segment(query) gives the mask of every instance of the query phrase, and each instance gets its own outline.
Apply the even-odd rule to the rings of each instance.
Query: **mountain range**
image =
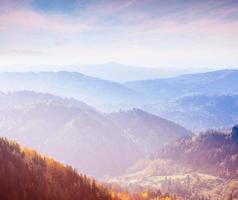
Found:
[[[128,82],[125,85],[129,88],[145,96],[150,100],[149,107],[142,107],[148,111],[154,113],[176,122],[194,131],[199,131],[213,128],[228,127],[237,122],[237,115],[236,111],[237,105],[238,83],[238,70],[220,70],[216,71],[203,73],[183,75],[178,77],[140,81]]]
[[[203,73],[182,75],[177,77],[160,79],[138,81],[128,82],[125,85],[129,88],[133,89],[133,90],[150,97],[150,101],[157,103],[157,102],[170,100],[176,98],[186,95],[191,94],[218,95],[237,94],[238,88],[238,70],[218,70],[220,71],[215,71]]]
[[[234,126],[232,131],[209,131],[195,135],[186,129],[199,131],[211,128],[221,128],[225,130],[237,123],[238,87],[238,70],[224,70],[204,73],[183,75],[179,77],[118,83],[87,76],[77,72],[4,73],[0,75],[0,90],[5,91],[0,93],[0,136],[15,140],[26,146],[53,157],[63,163],[69,164],[81,171],[113,185],[118,184],[134,189],[149,187],[178,195],[186,199],[197,200],[219,199],[226,200],[238,198],[237,166],[237,157],[238,127]],[[11,170],[15,167],[9,164]]]
[[[141,80],[152,79],[166,77],[170,76],[175,76],[182,73],[185,69],[177,69],[169,70],[166,68],[161,68],[159,69],[155,67],[143,67],[131,66],[113,62],[103,64],[99,65],[89,65],[81,66],[77,67],[78,70],[84,74],[91,76],[98,77],[102,79],[123,83],[123,82]]]
[[[64,97],[72,97],[77,99],[88,103],[97,107],[99,107],[105,104],[131,104],[135,105],[139,102],[144,102],[143,97],[136,92],[128,88],[121,84],[114,82],[108,81],[93,77],[87,76],[78,72],[71,72],[62,71],[58,72],[28,72],[22,73],[14,72],[2,73],[0,76],[0,91],[7,91],[30,90],[38,92],[45,92]]]
[[[1,114],[0,121],[0,135],[18,141],[22,144],[38,150],[42,153],[52,156],[62,162],[70,164],[75,167],[79,167],[82,172],[102,178],[109,175],[117,175],[122,173],[136,161],[149,156],[157,151],[159,147],[164,145],[182,136],[192,134],[184,128],[172,122],[138,109],[107,114],[98,111],[92,107],[75,99],[61,98],[48,94],[25,91],[4,94],[6,93],[1,93],[0,98],[0,110]]]
[[[196,95],[190,95],[184,96],[174,99],[163,105],[163,107],[159,107],[157,113],[164,117],[184,126],[191,130],[196,131],[205,131],[206,129],[227,128],[231,127],[238,122],[238,95],[234,94],[235,95],[210,95],[198,94]]]
[[[190,74],[169,78],[163,78],[157,79],[132,81],[124,83],[119,83],[105,80],[89,76],[76,72],[46,72],[4,73],[0,74],[0,91],[32,90],[38,92],[45,92],[64,97],[71,97],[89,104],[104,112],[113,112],[121,110],[129,110],[134,108],[138,108],[170,120],[175,122],[195,132],[202,131],[211,128],[229,127],[237,121],[236,112],[235,112],[237,105],[236,100],[238,93],[238,70],[221,70],[203,73]]]
[[[207,71],[210,69],[206,67],[195,68],[190,69],[185,67],[174,68],[170,67],[164,67],[160,66],[158,69],[158,67],[140,66],[127,65],[115,62],[109,62],[104,64],[96,65],[79,65],[71,66],[68,68],[76,69],[86,75],[96,77],[103,79],[121,83],[131,81],[143,80],[154,79],[170,77],[181,75],[185,73],[198,73],[203,71]]]

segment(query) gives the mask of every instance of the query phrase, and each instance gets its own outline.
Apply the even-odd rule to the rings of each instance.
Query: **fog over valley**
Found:
[[[0,0],[0,200],[238,200],[238,36],[238,0],[233,0],[165,0],[26,0]]]

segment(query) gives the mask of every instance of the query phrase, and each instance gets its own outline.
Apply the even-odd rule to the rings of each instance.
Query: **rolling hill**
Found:
[[[170,121],[155,115],[151,114],[139,109],[134,109],[127,111],[122,111],[114,113],[108,114],[109,119],[111,119],[116,125],[120,127],[124,130],[124,134],[141,147],[148,155],[152,155],[162,146],[169,143],[175,139],[181,137],[191,135],[191,133],[182,127]]]
[[[234,126],[231,131],[208,131],[196,136],[183,137],[167,145],[159,150],[155,159],[146,159],[136,163],[135,165],[128,170],[128,173],[122,176],[109,180],[109,182],[115,182],[122,185],[134,187],[143,186],[149,186],[161,189],[164,191],[169,191],[185,198],[192,199],[216,199],[221,200],[236,199],[238,196],[238,184],[237,180],[238,176],[237,168],[238,162],[238,126]]]
[[[0,96],[0,110],[1,114],[0,121],[0,132],[2,136],[18,141],[24,145],[38,150],[41,152],[54,157],[60,161],[79,168],[82,172],[101,178],[110,175],[117,175],[122,173],[137,160],[148,156],[157,151],[158,147],[161,146],[182,136],[192,134],[185,129],[171,122],[140,110],[134,110],[109,114],[102,113],[87,105],[76,100],[57,97],[49,94],[38,93],[26,91],[22,91],[4,94],[3,92]],[[122,118],[129,119],[127,124]],[[146,127],[150,127],[149,132]]]

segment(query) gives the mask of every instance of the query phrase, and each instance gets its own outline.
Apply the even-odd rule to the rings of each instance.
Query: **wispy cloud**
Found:
[[[6,31],[15,29],[16,30],[37,30],[56,31],[60,31],[75,32],[84,30],[90,27],[85,23],[81,21],[73,20],[69,17],[61,16],[62,15],[48,14],[41,14],[36,12],[32,10],[20,9],[22,10],[17,10],[9,11],[3,14],[0,14],[0,26],[1,30],[6,30]]]
[[[171,0],[166,1],[158,0],[69,0],[53,1],[39,0],[0,0],[0,40],[1,44],[0,51],[10,52],[4,59],[4,64],[12,63],[12,58],[11,50],[17,49],[21,54],[21,63],[27,62],[29,56],[29,52],[44,52],[37,58],[36,53],[32,62],[44,61],[44,63],[57,64],[60,59],[61,64],[76,63],[105,62],[113,60],[130,64],[159,66],[164,65],[170,66],[175,64],[178,66],[186,64],[192,67],[198,65],[198,52],[206,52],[206,56],[202,53],[200,58],[199,64],[213,65],[220,65],[220,63],[226,63],[229,65],[238,65],[238,60],[234,55],[238,53],[238,1],[226,0],[203,0],[199,1]],[[226,54],[228,50],[231,54]],[[208,51],[213,52],[209,55]],[[184,61],[180,61],[183,57]]]

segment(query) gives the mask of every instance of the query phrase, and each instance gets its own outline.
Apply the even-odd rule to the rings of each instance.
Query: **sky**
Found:
[[[43,66],[47,69],[52,69],[60,66],[66,70],[70,66],[76,66],[91,64],[100,64],[110,62],[116,62],[134,66],[144,66],[162,68],[186,68],[193,69],[201,67],[218,68],[229,68],[238,67],[238,0],[139,0],[0,0],[0,70],[39,68]]]

